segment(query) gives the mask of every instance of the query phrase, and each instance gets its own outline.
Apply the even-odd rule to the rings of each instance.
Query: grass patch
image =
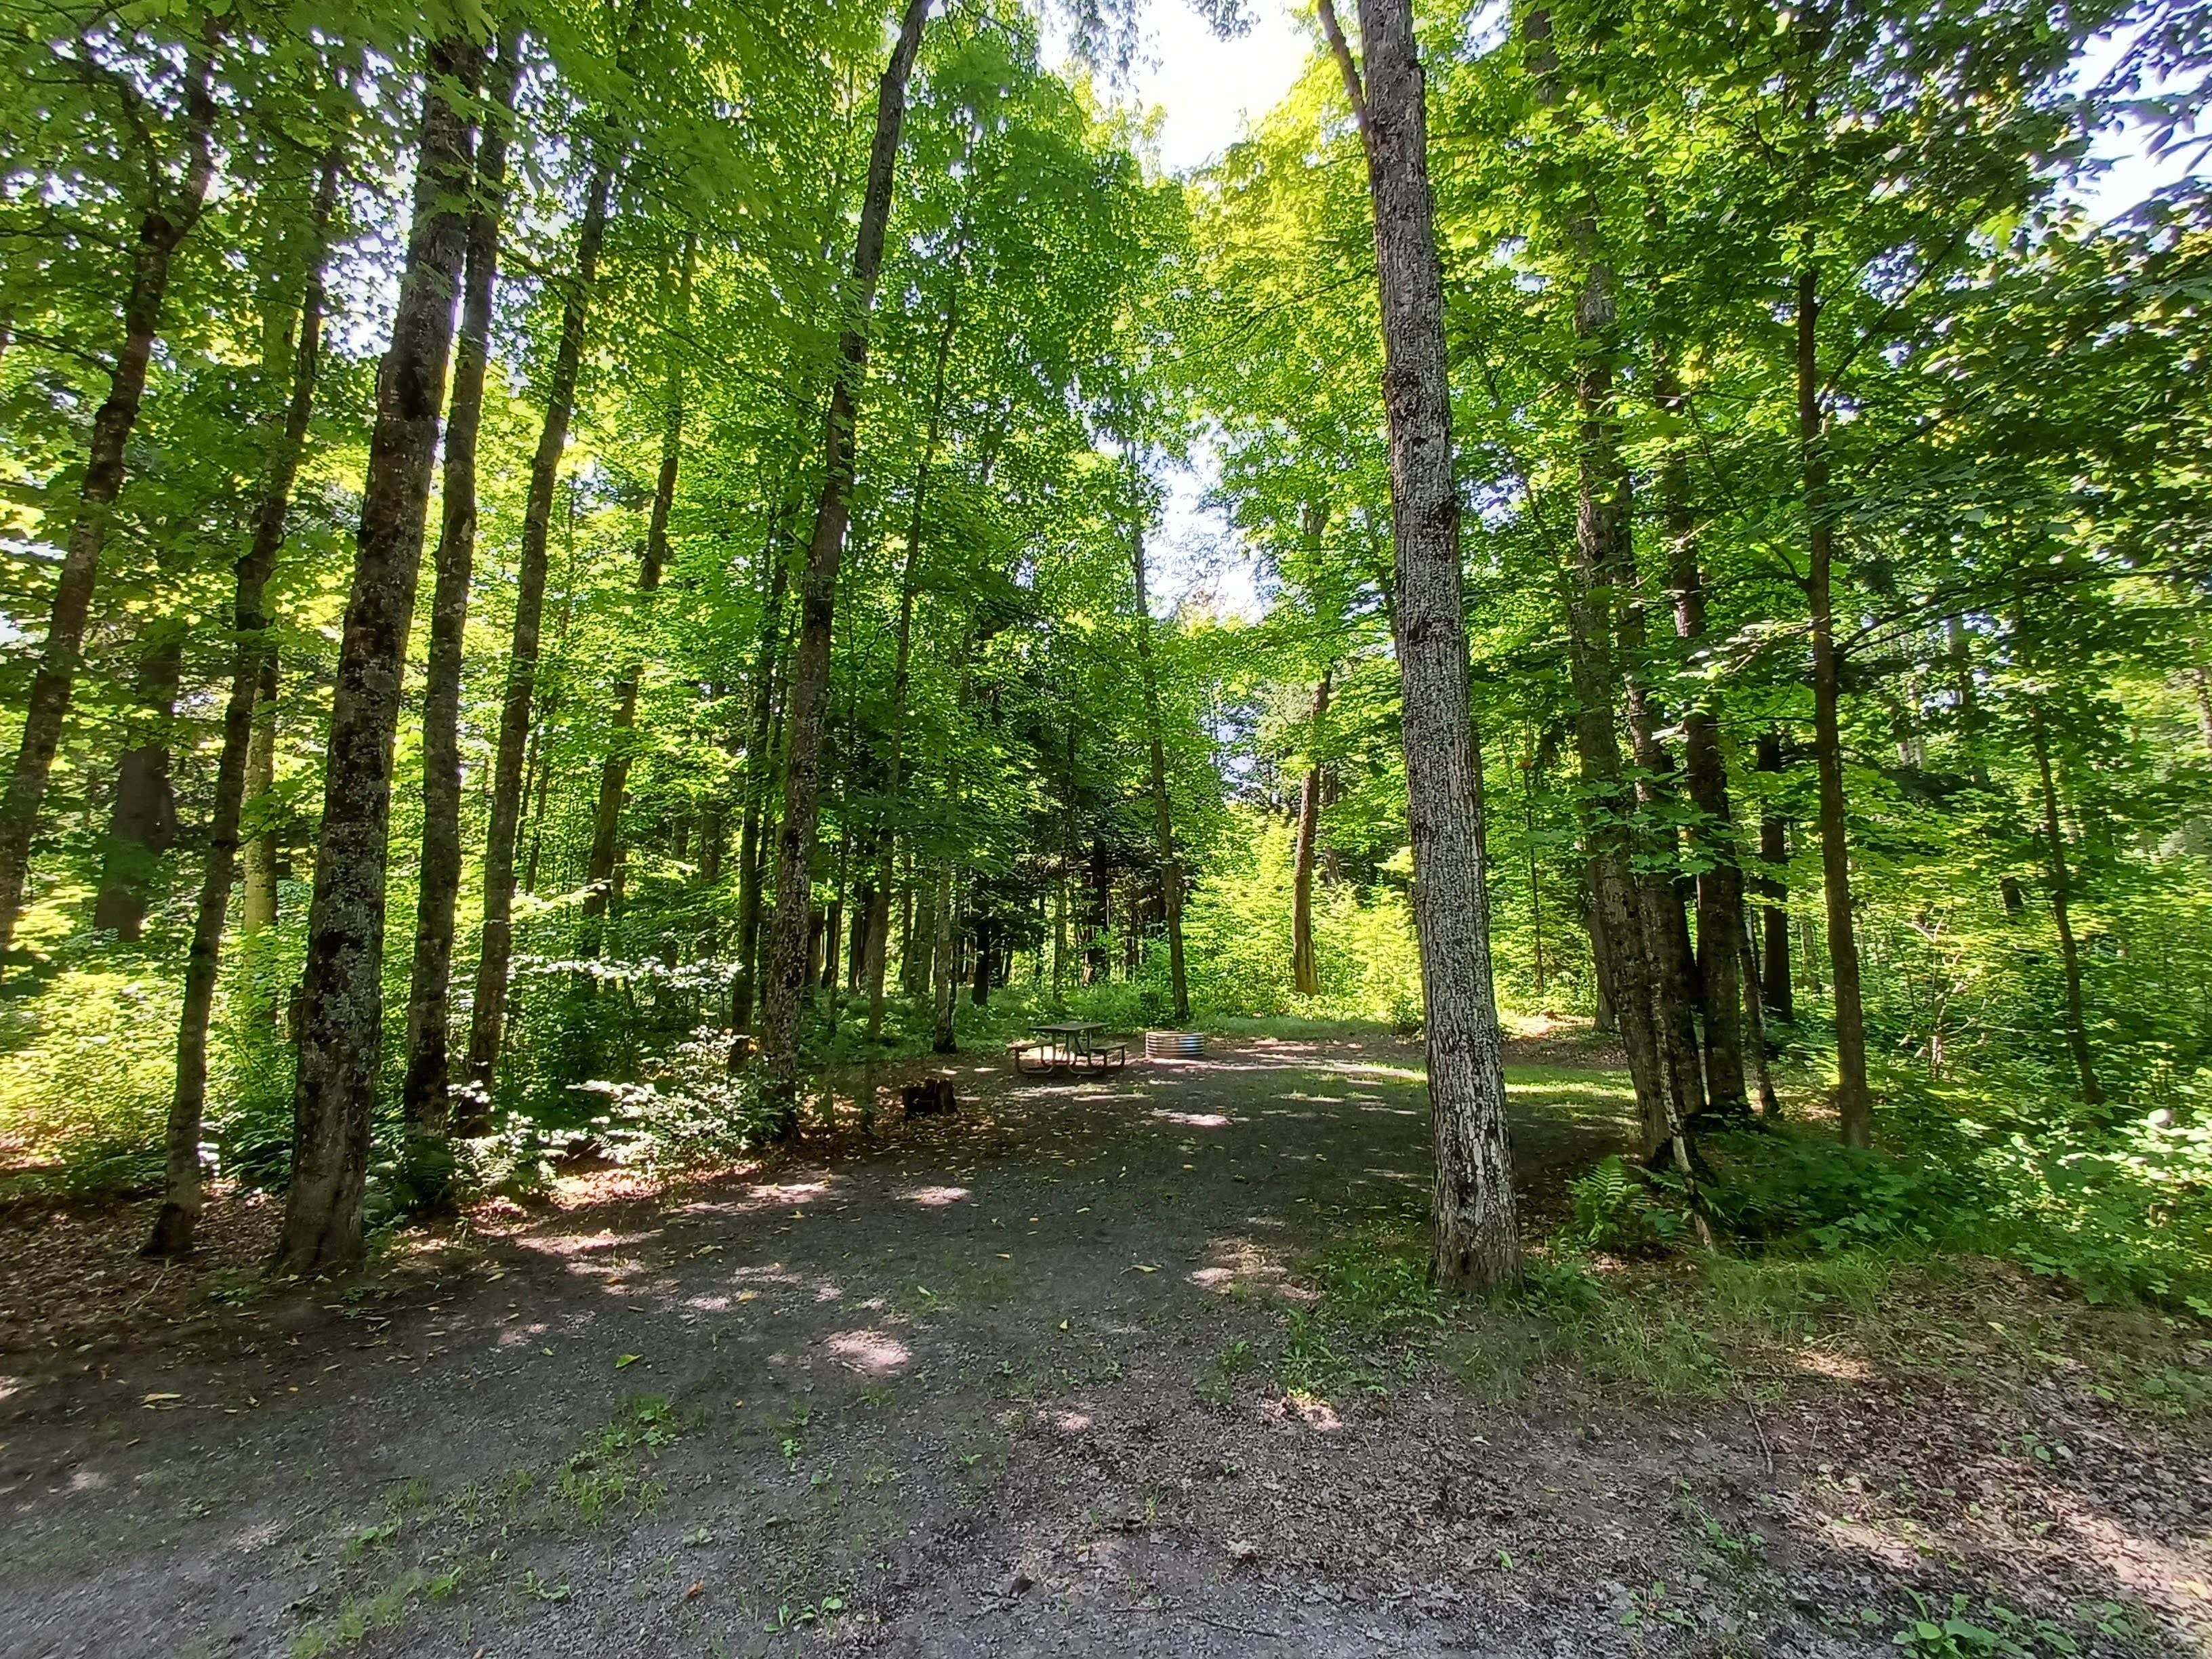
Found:
[[[1425,1234],[1407,1225],[1384,1224],[1362,1229],[1310,1260],[1306,1270],[1319,1294],[1314,1304],[1290,1313],[1273,1364],[1274,1378],[1282,1389],[1325,1399],[1356,1392],[1378,1397],[1387,1395],[1393,1370],[1403,1376],[1416,1365],[1444,1320],[1438,1293],[1431,1283]]]
[[[640,1515],[654,1512],[666,1496],[666,1484],[650,1474],[650,1464],[696,1424],[677,1411],[666,1395],[641,1393],[625,1395],[608,1421],[586,1437],[584,1444],[566,1462],[555,1480],[554,1496],[582,1524],[597,1524],[615,1510],[626,1508]]]
[[[459,1563],[436,1571],[424,1565],[410,1568],[374,1592],[347,1597],[331,1617],[313,1621],[295,1634],[289,1644],[290,1659],[318,1659],[337,1650],[403,1623],[417,1598],[439,1601],[449,1598],[459,1589],[466,1569]]]

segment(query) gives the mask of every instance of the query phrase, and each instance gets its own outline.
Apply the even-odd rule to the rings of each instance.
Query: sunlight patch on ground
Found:
[[[1293,1389],[1280,1399],[1262,1400],[1258,1413],[1263,1421],[1286,1426],[1301,1426],[1322,1433],[1335,1433],[1344,1429],[1343,1420],[1329,1401],[1302,1390]]]
[[[1794,1351],[1792,1359],[1800,1370],[1836,1381],[1863,1382],[1871,1381],[1875,1375],[1872,1368],[1863,1359],[1822,1350],[1806,1348]]]
[[[1833,1540],[1892,1571],[1901,1571],[1918,1564],[1918,1552],[1907,1543],[1875,1526],[1854,1520],[1830,1517],[1822,1530]]]
[[[1285,1300],[1307,1304],[1318,1298],[1315,1292],[1291,1282],[1290,1274],[1279,1253],[1245,1237],[1223,1237],[1210,1241],[1206,1262],[1187,1275],[1188,1282],[1219,1295],[1243,1291],[1265,1291]]]
[[[834,1183],[829,1177],[816,1182],[774,1185],[756,1185],[747,1188],[749,1196],[763,1205],[789,1206],[800,1206],[817,1199],[829,1191]]]
[[[970,1194],[970,1188],[956,1186],[934,1185],[909,1188],[895,1194],[902,1200],[926,1207],[947,1207],[967,1199]]]
[[[1092,1413],[1088,1409],[1074,1408],[1055,1411],[1052,1419],[1054,1428],[1062,1434],[1076,1434],[1086,1431],[1093,1422]]]
[[[826,1340],[824,1346],[832,1357],[847,1368],[863,1376],[879,1377],[896,1375],[904,1370],[912,1360],[911,1352],[902,1341],[878,1330],[864,1329],[835,1334]]]
[[[539,1254],[557,1256],[579,1256],[653,1242],[660,1237],[653,1231],[620,1233],[603,1231],[591,1234],[545,1236],[522,1241],[523,1247]]]
[[[1232,1121],[1227,1115],[1214,1113],[1192,1113],[1156,1109],[1150,1115],[1156,1119],[1194,1128],[1217,1128],[1228,1127]]]
[[[2212,1624],[2212,1584],[2206,1582],[2203,1560],[2123,1527],[2106,1514],[2093,1510],[2072,1492],[2048,1491],[2044,1499],[2057,1524],[2076,1540],[2080,1551],[2093,1559],[2131,1595],[2186,1626],[2202,1627]]]

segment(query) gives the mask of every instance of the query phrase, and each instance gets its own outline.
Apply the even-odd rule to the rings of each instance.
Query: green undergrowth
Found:
[[[1847,1149],[1828,1135],[1784,1126],[1709,1136],[1698,1143],[1705,1170],[1694,1179],[1608,1158],[1572,1185],[1572,1217],[1559,1236],[1561,1245],[1630,1258],[1662,1257],[1699,1249],[1698,1215],[1731,1252],[1763,1258],[1819,1261],[1871,1250],[1894,1255],[1975,1255],[2005,1260],[2069,1286],[2093,1304],[2139,1303],[2212,1321],[2212,1124],[2164,1111],[2104,1126],[2039,1122],[2004,1103],[1907,1097],[1884,1113],[1881,1150]]]
[[[2193,1315],[2123,1298],[2097,1304],[2002,1264],[1903,1241],[1865,1242],[1847,1230],[1828,1250],[1685,1249],[1638,1261],[1592,1253],[1560,1237],[1530,1251],[1521,1286],[1489,1302],[1460,1302],[1441,1295],[1428,1278],[1428,1240],[1423,1218],[1411,1215],[1349,1233],[1307,1261],[1303,1276],[1315,1297],[1285,1315],[1271,1353],[1234,1341],[1206,1364],[1195,1381],[1200,1397],[1227,1405],[1241,1376],[1262,1370],[1282,1393],[1382,1407],[1433,1358],[1481,1393],[1527,1398],[1556,1387],[1561,1366],[1601,1389],[1647,1398],[1714,1400],[1775,1397],[1790,1387],[1944,1375],[2007,1389],[2045,1382],[2178,1425],[2205,1422],[2212,1406],[2212,1333]]]
[[[1311,1304],[1288,1314],[1272,1369],[1274,1381],[1283,1389],[1331,1398],[1354,1394],[1379,1399],[1413,1371],[1445,1322],[1443,1302],[1429,1278],[1426,1244],[1416,1223],[1402,1221],[1364,1227],[1321,1252],[1306,1262],[1306,1275],[1316,1294]]]

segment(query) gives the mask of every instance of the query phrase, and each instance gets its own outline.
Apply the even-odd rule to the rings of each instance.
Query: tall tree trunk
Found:
[[[801,1011],[807,975],[807,939],[836,579],[850,515],[855,464],[855,426],[868,354],[869,325],[890,213],[907,88],[931,0],[907,0],[898,40],[879,83],[876,126],[850,280],[843,297],[847,322],[825,428],[825,470],[802,587],[801,623],[793,672],[775,898],[766,952],[763,1043],[769,1105],[773,1121],[795,1126]]]
[[[1054,885],[1053,927],[1052,1005],[1056,1010],[1063,1005],[1069,957],[1070,888],[1079,865],[1076,830],[1075,735],[1072,716],[1067,732],[1067,754],[1060,868]]]
[[[1759,955],[1747,915],[1736,929],[1743,993],[1742,1025],[1749,1084],[1756,1093],[1759,1115],[1769,1120],[1780,1116],[1779,1102],[1771,1079],[1760,978]]]
[[[1747,1115],[1744,982],[1741,964],[1747,939],[1741,866],[1716,714],[1701,700],[1686,708],[1682,716],[1685,784],[1695,814],[1688,837],[1702,866],[1697,878],[1697,969],[1704,1001],[1706,1085],[1712,1109],[1723,1118]],[[1677,448],[1666,458],[1659,480],[1676,632],[1694,659],[1703,653],[1707,626],[1705,597],[1698,556],[1697,521],[1690,499],[1686,455]],[[1669,365],[1661,362],[1654,374],[1656,401],[1662,411],[1686,414],[1689,400]]]
[[[692,290],[696,236],[686,235],[678,287],[673,330],[665,346],[664,422],[660,459],[637,586],[641,596],[656,592],[667,561],[669,523],[682,452],[685,391],[684,361]],[[611,741],[602,767],[583,910],[588,919],[605,915],[618,858],[620,817],[630,761],[629,747],[641,677],[641,665],[635,660],[626,665],[617,684]]]
[[[209,1028],[220,962],[222,933],[239,845],[255,706],[270,647],[270,619],[264,607],[265,588],[283,541],[291,495],[311,417],[320,352],[329,223],[338,185],[338,153],[334,148],[325,157],[312,211],[312,231],[297,320],[297,340],[284,420],[265,454],[247,551],[236,566],[233,617],[235,641],[232,683],[226,708],[204,870],[186,965],[178,1036],[175,1079],[167,1127],[164,1200],[142,1255],[170,1258],[190,1253],[204,1200],[199,1148],[204,1115]]]
[[[1788,824],[1770,796],[1762,801],[1759,841],[1760,876],[1754,884],[1762,900],[1764,964],[1759,976],[1763,1009],[1772,1017],[1788,1022],[1795,1018],[1786,877],[1789,860]],[[1784,770],[1782,733],[1771,728],[1756,738],[1754,770],[1777,779]]]
[[[933,875],[922,880],[919,891],[912,895],[902,968],[902,987],[909,998],[927,995],[933,985],[936,944],[937,878]],[[909,879],[914,879],[914,855],[909,852]]]
[[[184,174],[173,200],[164,200],[158,183],[143,208],[123,310],[124,332],[105,399],[94,418],[78,507],[68,537],[44,641],[27,697],[18,754],[0,810],[0,951],[10,946],[20,915],[39,812],[70,705],[101,553],[125,475],[125,449],[137,417],[175,251],[201,216],[213,173],[211,131],[215,113],[209,51],[194,52],[186,75]]]
[[[941,870],[937,885],[933,950],[933,1051],[944,1055],[957,1052],[954,1012],[959,976],[958,929],[958,878],[954,870],[948,866]]]
[[[183,618],[159,616],[149,620],[142,635],[133,694],[135,715],[130,725],[137,739],[120,755],[103,857],[102,878],[94,912],[94,925],[130,942],[141,939],[161,856],[175,843],[177,827],[170,739],[183,663]]]
[[[1867,1146],[1871,1139],[1871,1100],[1868,1079],[1859,963],[1850,886],[1839,713],[1840,666],[1834,635],[1832,585],[1834,528],[1817,368],[1818,275],[1808,257],[1799,270],[1796,307],[1797,387],[1802,472],[1808,541],[1808,589],[1811,629],[1815,752],[1820,793],[1819,819],[1833,992],[1838,1081],[1836,1099],[1842,1139],[1847,1145]]]
[[[274,790],[280,654],[271,640],[262,653],[252,712],[245,777],[245,818],[242,828],[240,931],[248,939],[275,925],[277,915],[276,829],[269,816]],[[255,807],[263,809],[257,822]]]
[[[902,784],[904,717],[910,688],[912,625],[927,493],[941,434],[945,381],[957,325],[958,291],[947,302],[935,347],[931,397],[923,455],[918,463],[900,581],[900,604],[896,627],[890,726],[884,765],[886,803],[895,811]],[[868,1042],[879,1042],[884,1004],[885,960],[890,883],[879,875],[872,901],[869,953],[865,970],[869,996]],[[879,826],[878,838],[887,844]]]
[[[497,750],[484,863],[483,921],[468,1060],[470,1080],[488,1094],[493,1087],[502,1038],[513,949],[512,922],[515,857],[525,752],[531,730],[547,566],[548,532],[555,489],[570,421],[608,206],[614,158],[611,143],[594,161],[580,228],[575,275],[564,296],[559,337],[548,389],[546,415],[533,463],[521,534],[514,622]]]
[[[1110,957],[1107,943],[1111,928],[1111,896],[1112,867],[1109,849],[1103,835],[1094,838],[1090,865],[1091,884],[1094,899],[1093,933],[1085,951],[1085,984],[1103,983],[1110,977]]]
[[[1595,466],[1586,443],[1577,520],[1576,578],[1569,601],[1570,665],[1576,697],[1576,739],[1585,806],[1592,940],[1601,990],[1607,994],[1638,1103],[1644,1154],[1655,1155],[1669,1138],[1671,1113],[1660,1036],[1654,1017],[1654,973],[1630,855],[1632,794],[1624,774],[1614,717],[1611,615],[1615,603],[1608,550],[1626,516],[1623,478]],[[1597,399],[1584,396],[1585,427],[1597,418]]]
[[[536,896],[539,888],[541,853],[548,808],[551,767],[546,750],[550,742],[553,722],[560,711],[561,697],[557,686],[539,701],[533,722],[524,774],[525,786],[521,794],[531,803],[526,822],[530,832],[529,848],[520,880],[520,890]]]
[[[988,1006],[993,971],[993,929],[988,917],[978,917],[975,927],[975,939],[970,1000],[977,1006]]]
[[[1318,995],[1320,986],[1312,929],[1311,902],[1316,848],[1319,824],[1322,770],[1319,760],[1310,757],[1301,791],[1293,867],[1292,973],[1294,992],[1302,995]],[[1327,667],[1316,689],[1310,718],[1313,732],[1309,744],[1317,750],[1331,696],[1332,671]]]
[[[470,127],[440,90],[453,82],[472,88],[482,52],[463,38],[434,43],[426,74],[413,223],[390,347],[381,366],[354,574],[338,656],[325,763],[322,823],[299,1006],[291,1179],[275,1267],[299,1275],[343,1269],[359,1261],[363,1248],[363,1205],[382,1034],[382,964],[392,757],[422,540],[466,228],[461,210],[470,186]]]
[[[434,1201],[445,1197],[447,1159],[441,1155],[451,1122],[451,971],[456,910],[462,869],[462,782],[459,726],[466,625],[477,523],[477,461],[506,183],[508,127],[520,74],[520,41],[512,31],[502,33],[490,73],[468,228],[461,313],[445,435],[441,533],[434,556],[434,582],[422,708],[423,824],[418,897],[406,1030],[408,1048],[402,1096],[408,1166],[419,1198]]]
[[[1537,782],[1541,757],[1532,731],[1529,753],[1521,766],[1524,787],[1524,824],[1533,948],[1534,990],[1540,1005],[1547,998],[1547,969],[1543,931],[1543,916],[1537,841]]]
[[[778,745],[775,735],[782,632],[782,605],[788,586],[789,561],[781,537],[781,512],[773,514],[766,554],[768,586],[754,670],[752,720],[743,779],[745,802],[740,831],[738,968],[732,991],[733,1023],[740,1029],[750,1027],[756,1000],[764,858],[763,816],[774,777]]]
[[[2078,945],[2070,917],[2070,880],[2047,732],[2039,707],[2033,717],[2032,737],[2039,779],[2044,834],[2049,872],[2050,905],[2059,940],[2065,986],[2068,1044],[2075,1064],[2081,1098],[2086,1104],[2100,1105],[2106,1098],[2095,1070],[2087,1036]]]
[[[1609,270],[1600,256],[1596,204],[1584,199],[1567,231],[1589,270],[1574,306],[1578,462],[1575,564],[1568,602],[1570,667],[1576,702],[1576,742],[1584,802],[1593,950],[1626,1056],[1639,1109],[1644,1153],[1654,1156],[1669,1139],[1676,1120],[1669,1095],[1668,1048],[1658,1015],[1661,970],[1653,944],[1662,941],[1656,907],[1634,875],[1635,800],[1620,750],[1615,708],[1627,677],[1619,623],[1636,596],[1619,591],[1624,580],[1633,586],[1628,471],[1622,464],[1613,358],[1617,319]],[[1537,9],[1522,23],[1540,103],[1555,108],[1562,95],[1548,11]]]
[[[1137,648],[1146,703],[1158,858],[1159,862],[1163,916],[1169,940],[1173,1019],[1176,1027],[1188,1026],[1191,1018],[1182,933],[1182,875],[1173,831],[1172,812],[1167,782],[1161,712],[1152,652],[1152,628],[1146,576],[1144,520],[1140,512],[1133,519],[1131,550],[1136,611]]]
[[[1454,465],[1441,275],[1427,164],[1424,83],[1410,0],[1360,0],[1367,82],[1364,91],[1329,0],[1321,0],[1321,15],[1344,74],[1368,159],[1385,355],[1382,384],[1389,419],[1395,578],[1395,617],[1401,669],[1410,826],[1415,865],[1414,910],[1424,970],[1426,1039],[1435,1150],[1433,1273],[1447,1287],[1482,1289],[1516,1281],[1521,1267],[1499,1030],[1491,971],[1480,780],[1469,706],[1458,496]]]
[[[1625,514],[1611,555],[1616,561],[1616,632],[1626,722],[1637,768],[1634,884],[1652,979],[1654,1028],[1665,1073],[1673,1116],[1668,1135],[1695,1124],[1705,1113],[1706,1094],[1694,1014],[1698,990],[1682,896],[1677,884],[1680,844],[1671,813],[1674,763],[1657,738],[1647,688],[1649,649],[1643,602]],[[1618,437],[1609,420],[1603,427],[1608,444]],[[1604,459],[1611,465],[1620,465],[1617,448]],[[1620,495],[1626,501],[1628,488],[1624,481]]]

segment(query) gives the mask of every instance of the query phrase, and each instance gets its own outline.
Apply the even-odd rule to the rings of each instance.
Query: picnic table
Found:
[[[1030,1027],[1031,1040],[1014,1045],[1018,1068],[1026,1074],[1041,1075],[1078,1071],[1094,1073],[1117,1071],[1127,1064],[1127,1044],[1102,1042],[1097,1036],[1105,1029],[1100,1022],[1068,1020],[1040,1023]]]

